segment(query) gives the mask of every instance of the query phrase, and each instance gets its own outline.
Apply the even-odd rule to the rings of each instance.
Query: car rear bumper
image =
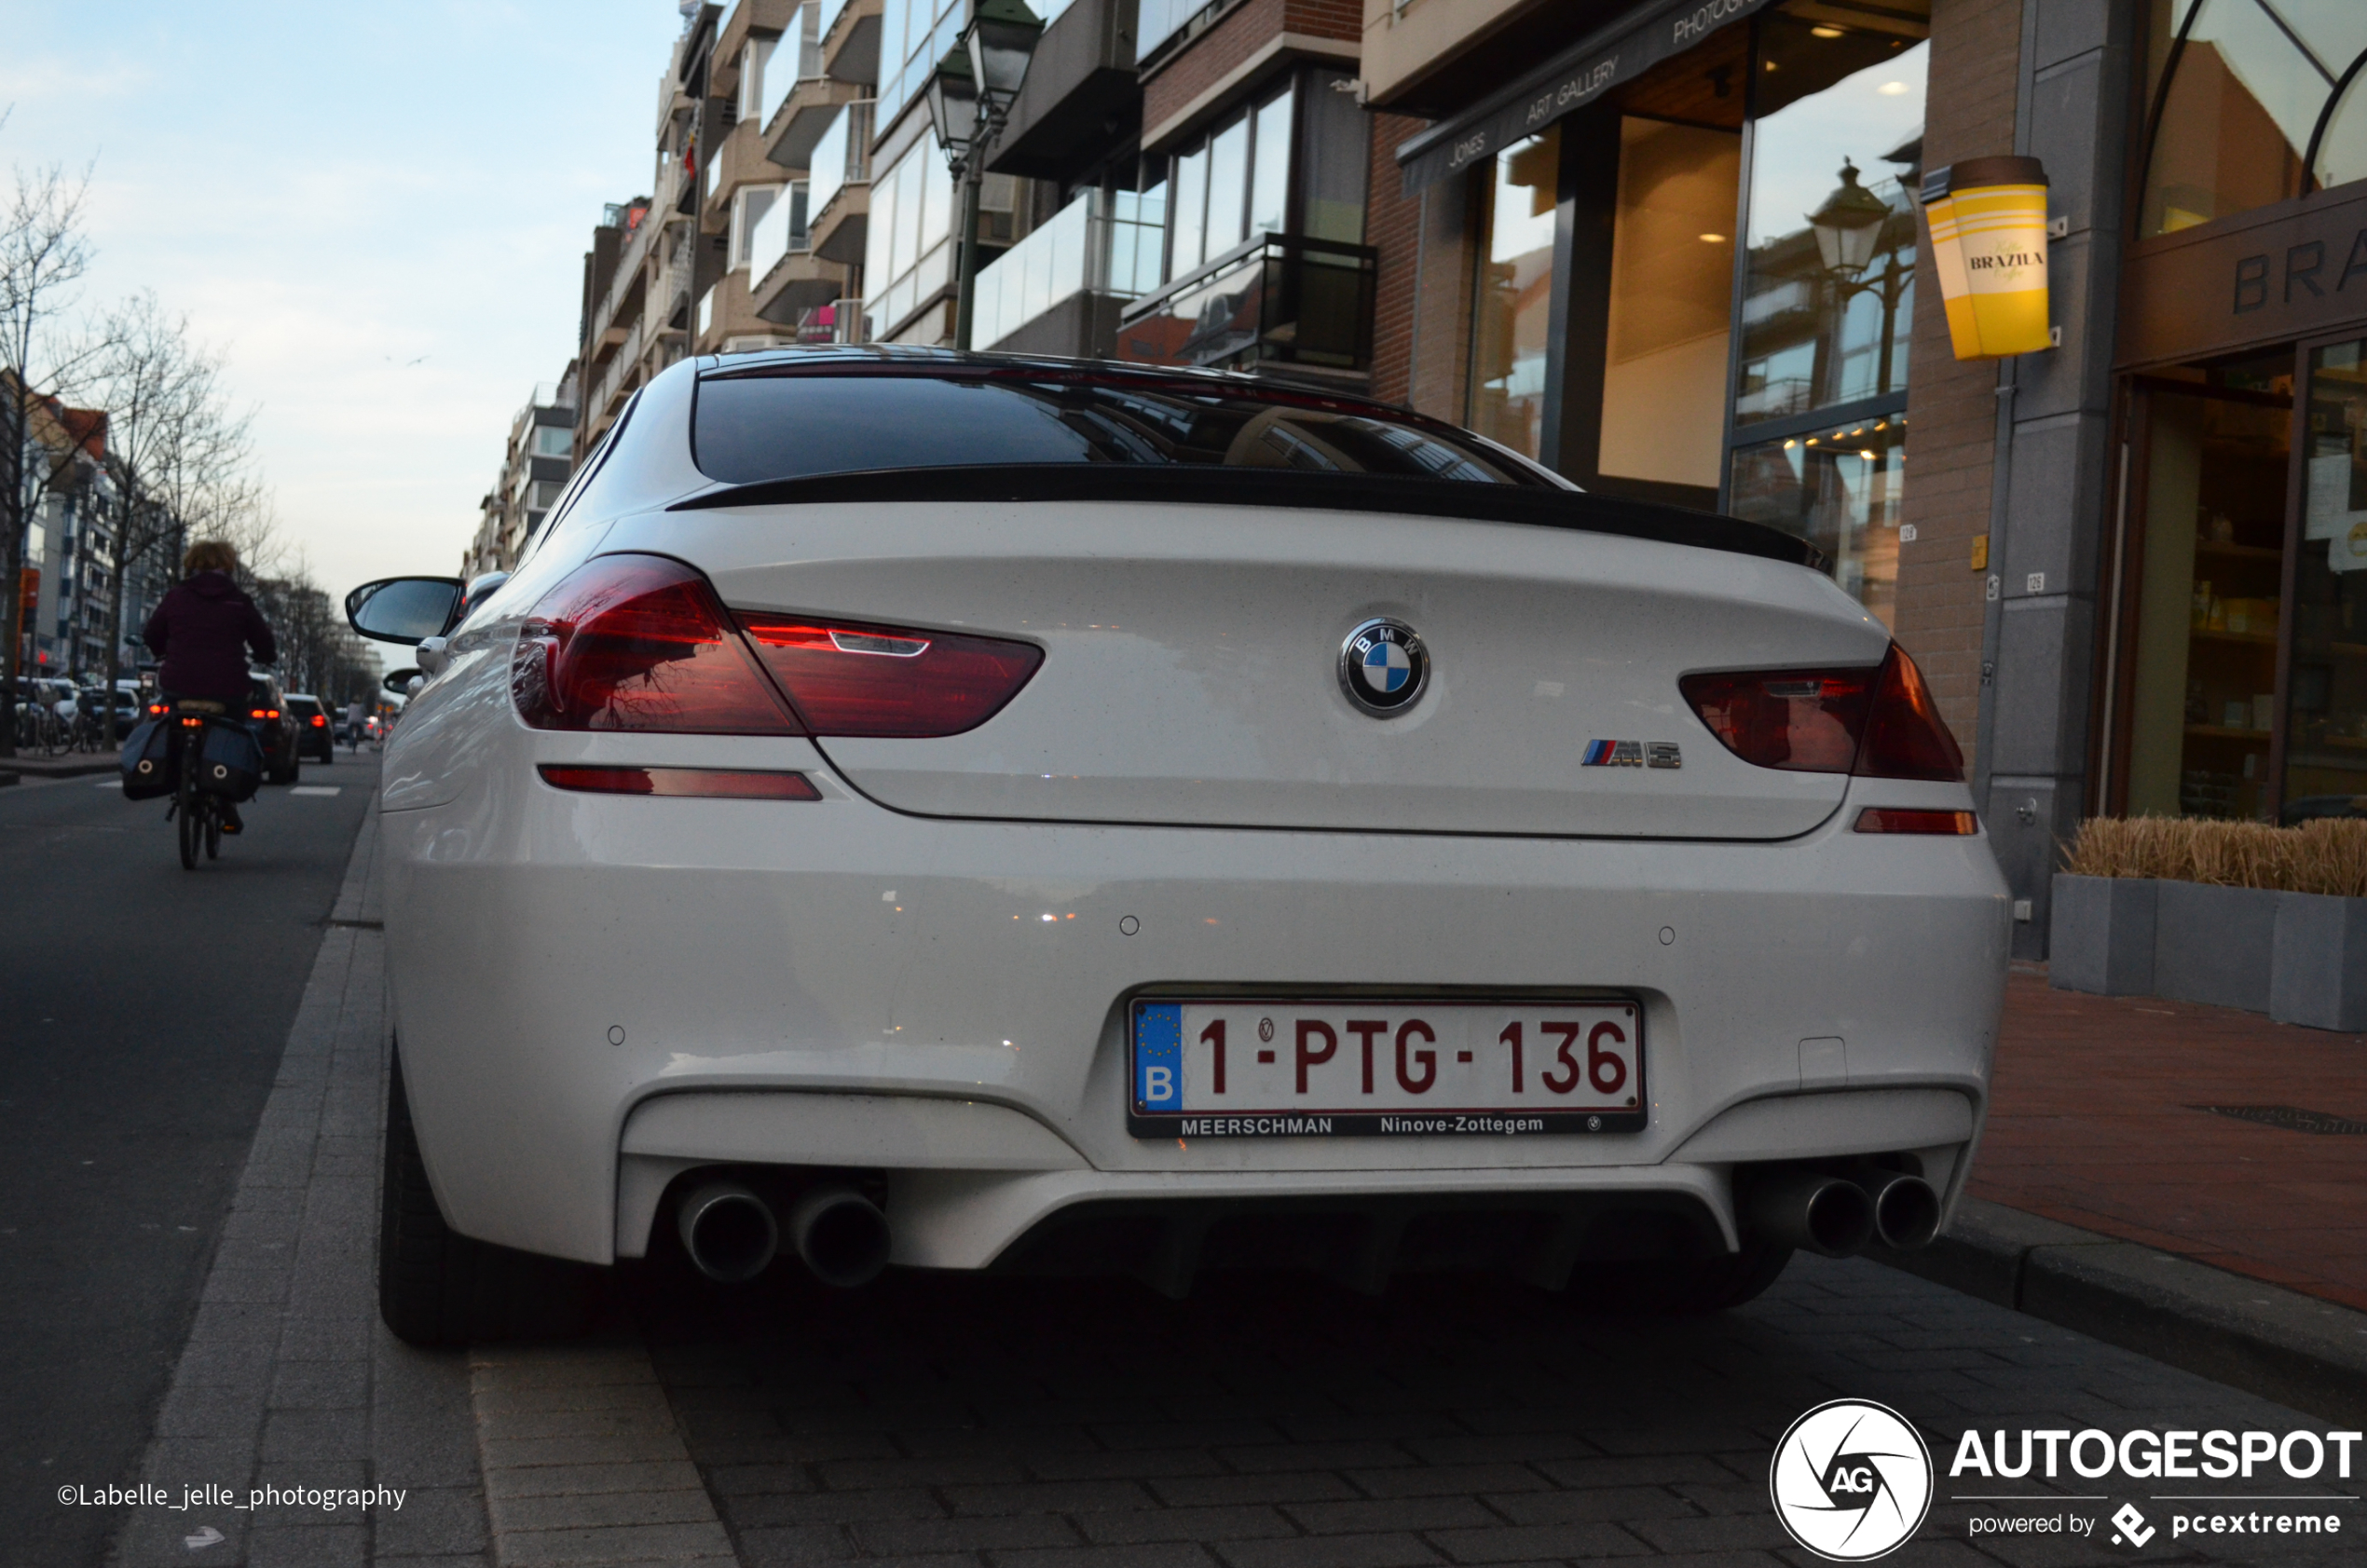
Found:
[[[699,1166],[859,1172],[885,1185],[897,1261],[960,1269],[990,1266],[1064,1216],[1159,1206],[1323,1207],[1368,1214],[1468,1205],[1580,1213],[1592,1205],[1680,1208],[1726,1246],[1736,1239],[1730,1175],[1738,1163],[1909,1155],[1952,1201],[1978,1133],[2002,995],[2009,912],[1987,840],[1859,835],[1844,829],[1873,786],[1817,832],[1773,845],[1006,824],[906,817],[855,796],[803,742],[519,735],[517,766],[484,767],[448,801],[384,815],[388,933],[403,1068],[431,1179],[455,1228],[495,1243],[597,1262],[644,1250],[671,1183]],[[1136,995],[1309,990],[1371,995],[1616,992],[1643,1005],[1650,1125],[1621,1136],[1137,1139],[1124,1125],[1126,1004]],[[826,797],[811,803],[568,795],[540,783],[532,760],[803,768]],[[1879,804],[1960,806],[1960,786],[1890,784]],[[388,767],[400,800],[404,744]]]

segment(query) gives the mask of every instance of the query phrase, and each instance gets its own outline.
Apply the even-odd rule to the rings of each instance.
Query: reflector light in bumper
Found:
[[[1972,836],[1978,833],[1977,814],[1969,811],[1868,807],[1861,811],[1854,827],[1855,832],[1961,836]]]
[[[684,768],[542,765],[538,770],[544,782],[557,788],[581,792],[650,796],[814,801],[823,798],[808,778],[800,772]]]

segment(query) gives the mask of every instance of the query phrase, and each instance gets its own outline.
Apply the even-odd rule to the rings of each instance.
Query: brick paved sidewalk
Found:
[[[1977,1196],[2367,1310],[2367,1134],[2305,1131],[2217,1114],[2196,1107],[2287,1107],[2367,1125],[2367,1038],[2276,1024],[2260,1015],[2149,998],[2106,998],[2050,989],[2043,975],[2018,970],[2010,982],[1988,1128],[1969,1189]]]

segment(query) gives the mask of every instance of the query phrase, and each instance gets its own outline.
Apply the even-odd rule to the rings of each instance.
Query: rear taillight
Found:
[[[1895,645],[1880,667],[1704,674],[1682,677],[1679,688],[1702,722],[1735,755],[1760,767],[1882,778],[1962,781],[1962,757],[1912,660]]]
[[[527,725],[551,729],[792,735],[803,732],[774,693],[703,577],[679,562],[650,555],[623,554],[595,558],[563,580],[538,603],[521,631],[513,663],[513,701]]]
[[[1953,836],[1973,836],[1978,832],[1977,814],[1969,811],[1868,807],[1860,812],[1854,825],[1855,832]]]
[[[656,767],[545,765],[539,769],[542,780],[557,788],[581,792],[673,797],[815,801],[823,797],[807,777],[799,772]]]
[[[955,735],[982,724],[1019,693],[1043,661],[1043,649],[1032,644],[942,633],[761,615],[743,615],[739,622],[814,735],[917,738]]]
[[[325,716],[316,715],[309,719],[312,726],[318,728],[325,728],[328,722]]]

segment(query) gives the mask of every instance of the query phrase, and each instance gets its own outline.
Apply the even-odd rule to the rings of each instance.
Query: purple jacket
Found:
[[[246,701],[251,685],[247,649],[252,647],[256,662],[274,662],[278,654],[272,633],[246,594],[224,572],[205,571],[194,575],[167,593],[144,626],[144,642],[163,660],[157,679],[161,692],[239,704]]]

